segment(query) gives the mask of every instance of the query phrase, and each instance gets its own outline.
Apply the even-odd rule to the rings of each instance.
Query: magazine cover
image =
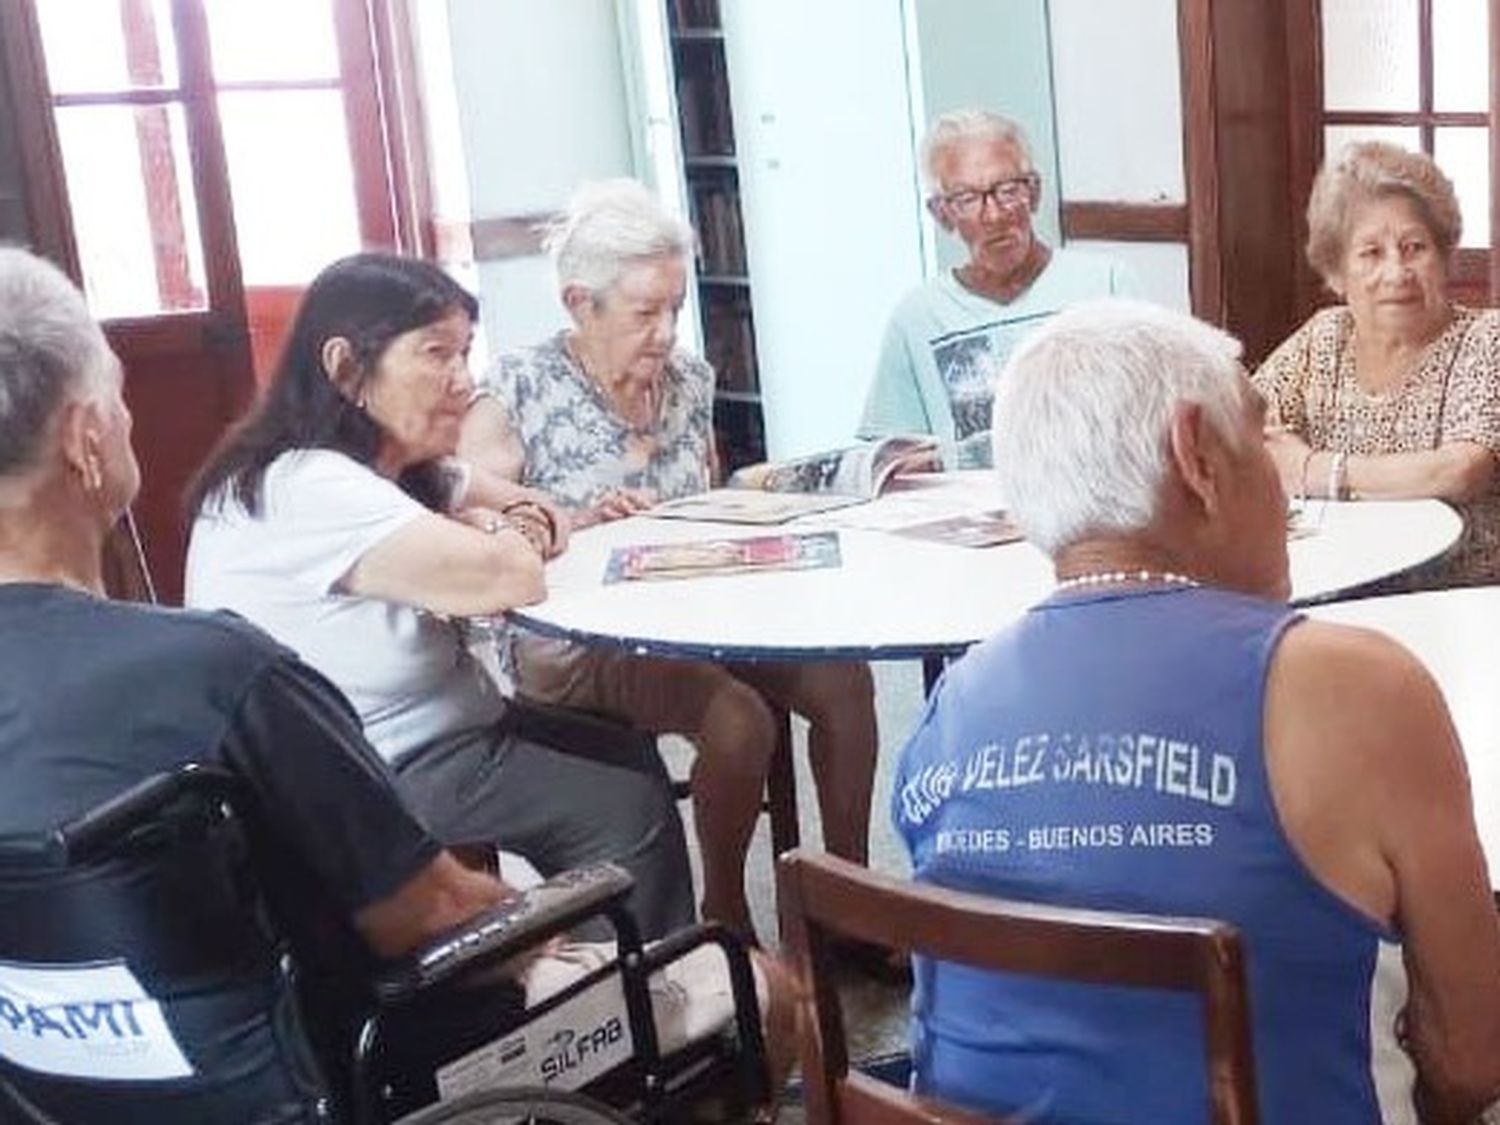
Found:
[[[893,436],[881,440],[785,461],[760,463],[741,468],[730,476],[726,487],[663,502],[641,513],[648,517],[765,525],[781,523],[803,516],[873,500],[895,475],[928,464],[936,441],[929,436]]]
[[[816,569],[841,566],[838,532],[813,533],[627,546],[613,550],[607,565],[604,582],[610,584],[625,581],[685,578],[766,570]]]
[[[977,548],[996,546],[1019,541],[1025,537],[1023,531],[1002,509],[985,512],[962,514],[914,524],[894,529],[895,534],[950,545]]]
[[[733,474],[728,481],[730,488],[745,488],[784,493],[838,494],[871,499],[879,494],[891,477],[936,448],[936,440],[926,435],[906,436],[902,435],[780,462],[768,462],[744,467]]]

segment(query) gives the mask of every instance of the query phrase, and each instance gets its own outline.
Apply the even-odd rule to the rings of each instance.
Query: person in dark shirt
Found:
[[[430,836],[401,802],[349,703],[333,685],[259,630],[233,616],[115,603],[105,598],[100,564],[104,540],[139,488],[140,473],[130,442],[131,419],[122,397],[123,372],[75,287],[56,268],[20,250],[0,248],[0,778],[0,838],[45,831],[154,774],[194,761],[224,766],[249,786],[273,849],[266,883],[285,876],[322,912],[342,916],[370,955],[397,957],[511,895],[505,883],[465,868]],[[322,1121],[322,1087],[297,1050],[306,1046],[273,1009],[285,998],[264,995],[265,976],[242,972],[226,949],[229,967],[187,1003],[196,1014],[173,1025],[174,998],[133,992],[141,1030],[140,1049],[116,1058],[107,1084],[61,1083],[77,1060],[66,1025],[45,1023],[45,1002],[27,1003],[36,976],[0,955],[0,1118],[9,1098],[70,1121],[105,1114],[111,1120],[279,1122]],[[108,978],[111,987],[138,987],[125,949],[118,965],[71,965],[43,956],[52,993]],[[767,973],[775,1007],[783,981]],[[213,946],[219,936],[205,933],[198,945]]]

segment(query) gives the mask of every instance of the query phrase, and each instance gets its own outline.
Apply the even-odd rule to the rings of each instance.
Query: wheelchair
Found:
[[[708,1100],[726,1120],[742,1120],[768,1093],[754,975],[742,943],[718,926],[696,926],[645,947],[623,903],[632,886],[628,874],[608,863],[564,873],[466,922],[396,962],[376,962],[340,915],[315,909],[258,875],[276,845],[242,782],[223,769],[191,764],[148,779],[47,833],[0,838],[0,1124],[33,1125],[111,1120],[197,1121],[225,1088],[285,1108],[281,1120],[347,1122],[356,1125],[515,1122],[595,1123],[692,1121]],[[707,944],[723,950],[735,1003],[729,1028],[663,1056],[646,983],[652,972]],[[527,950],[597,915],[609,920],[617,936],[619,957],[531,1008],[498,969]],[[264,1065],[246,1068],[247,1047]]]

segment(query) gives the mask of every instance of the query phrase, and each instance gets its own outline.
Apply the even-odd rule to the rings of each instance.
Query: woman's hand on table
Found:
[[[616,488],[603,492],[591,507],[574,512],[573,525],[575,529],[629,517],[652,507],[657,503],[658,497],[654,490]]]

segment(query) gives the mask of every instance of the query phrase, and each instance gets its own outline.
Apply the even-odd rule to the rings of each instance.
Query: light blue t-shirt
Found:
[[[893,814],[919,882],[1024,901],[1104,910],[1223,919],[1240,929],[1245,948],[1260,1119],[1340,1125],[1414,1123],[1414,1069],[1398,1042],[1397,1025],[1408,994],[1399,937],[1334,894],[1309,871],[1282,830],[1264,759],[1262,729],[1266,677],[1280,639],[1297,618],[1285,605],[1215,589],[1165,586],[1127,591],[1058,594],[950,667],[900,759],[893,789]],[[1189,994],[1049,981],[917,958],[913,1002],[913,1060],[918,1090],[997,1114],[1025,1110],[1026,1120],[1110,1125],[1206,1122],[1209,1102],[1201,1008]]]
[[[930,433],[939,439],[945,468],[987,468],[991,463],[990,433],[993,380],[1023,336],[1068,305],[1093,298],[1140,295],[1140,286],[1130,268],[1113,258],[1059,248],[1030,287],[1006,305],[968,291],[949,270],[907,294],[892,312],[858,432],[860,439],[875,439],[894,434]]]

